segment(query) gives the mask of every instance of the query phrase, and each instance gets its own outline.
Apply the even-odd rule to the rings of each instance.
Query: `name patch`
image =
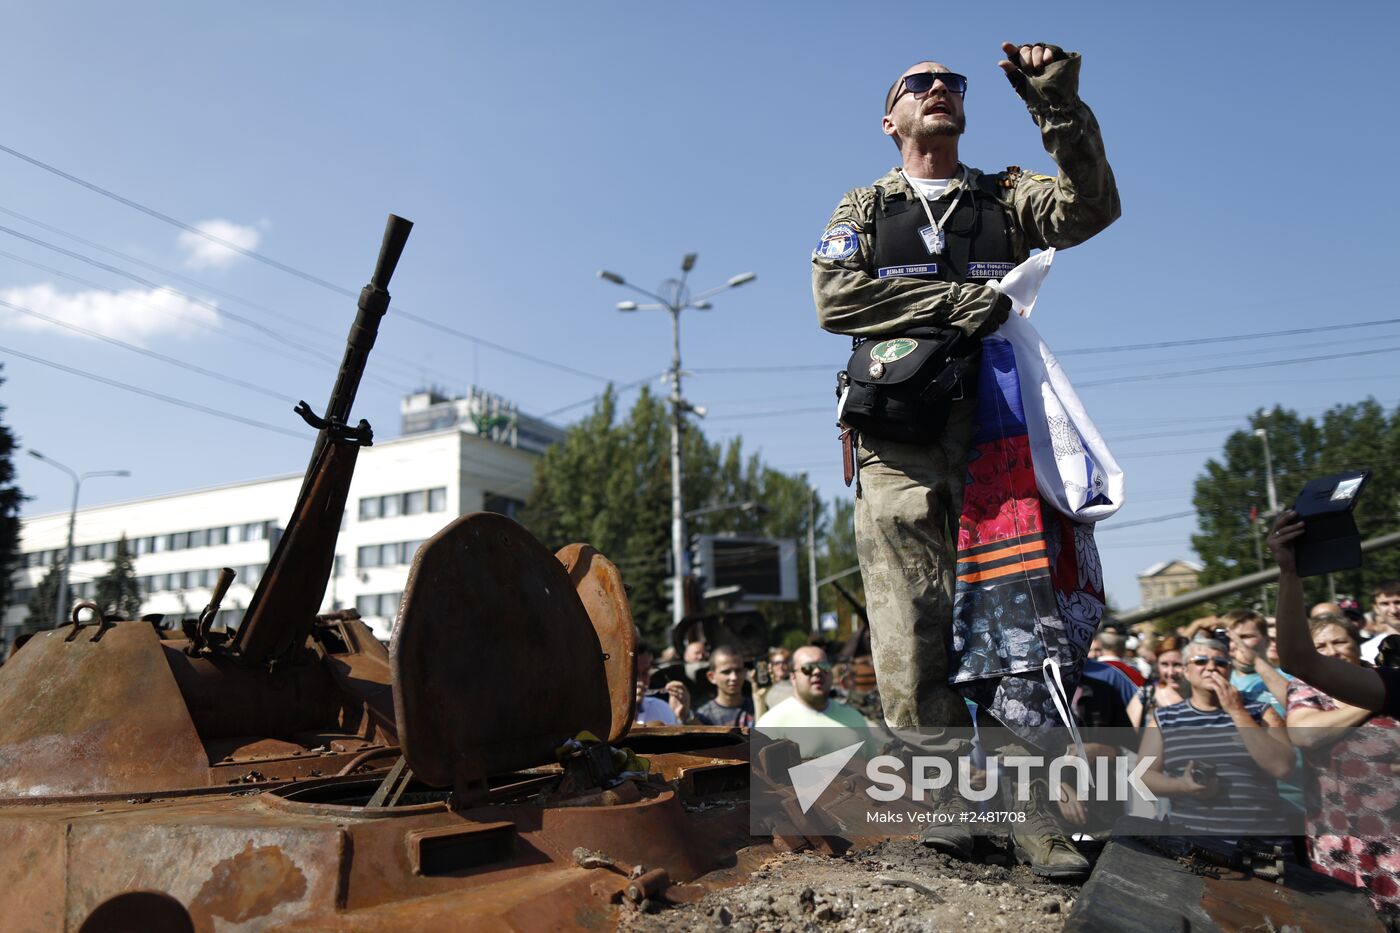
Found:
[[[851,223],[839,223],[830,227],[824,234],[818,247],[814,252],[814,257],[837,261],[843,261],[854,256],[858,248],[858,232]]]
[[[908,276],[916,277],[921,276],[935,276],[939,274],[939,266],[935,263],[882,267],[877,270],[878,277],[882,279],[887,277]]]
[[[1010,273],[1016,265],[1010,262],[969,262],[967,274],[968,278],[978,278],[999,279]]]

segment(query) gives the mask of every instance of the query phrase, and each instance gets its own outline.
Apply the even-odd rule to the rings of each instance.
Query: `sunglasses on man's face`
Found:
[[[890,104],[890,110],[905,92],[918,96],[928,94],[937,80],[951,93],[965,95],[968,80],[965,76],[950,72],[922,72],[902,77],[902,89],[895,95]]]
[[[830,672],[832,668],[831,662],[826,661],[803,664],[800,669],[803,674],[809,676],[814,676],[820,672],[825,673]]]
[[[1190,659],[1190,663],[1198,668],[1202,668],[1208,665],[1220,668],[1228,668],[1230,664],[1229,660],[1224,658],[1207,657],[1199,656]]]

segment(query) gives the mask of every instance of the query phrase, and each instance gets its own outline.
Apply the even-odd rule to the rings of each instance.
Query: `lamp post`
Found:
[[[132,474],[127,470],[105,471],[93,471],[79,474],[69,467],[31,448],[27,452],[32,456],[65,472],[73,479],[73,494],[68,526],[67,542],[64,560],[61,565],[55,601],[55,627],[61,627],[66,621],[65,605],[68,589],[68,583],[70,568],[73,558],[75,525],[81,485],[84,479],[103,476],[128,477]]]
[[[1277,516],[1279,512],[1268,434],[1266,428],[1256,428],[1253,433],[1262,440],[1265,459],[1267,492],[1269,508],[1267,519],[1272,522]],[[1261,585],[1261,594],[1263,602],[1261,609],[1267,616],[1268,610],[1267,585]],[[1259,534],[1258,523],[1256,520],[1255,529],[1256,549],[1259,553],[1262,571],[1262,550],[1259,544]]]
[[[1278,507],[1274,475],[1272,467],[1271,454],[1267,430],[1262,427],[1254,430],[1254,434],[1262,440],[1265,458],[1267,490],[1269,505],[1269,516],[1271,520],[1276,517],[1279,511]]]
[[[757,276],[751,272],[735,275],[722,284],[697,295],[690,295],[686,280],[696,261],[698,254],[688,253],[682,258],[680,278],[670,278],[661,285],[659,294],[647,291],[628,282],[621,275],[604,270],[597,272],[599,278],[642,294],[653,301],[642,304],[632,301],[618,302],[617,309],[624,312],[643,310],[666,310],[672,315],[673,359],[668,375],[671,391],[669,399],[672,407],[671,446],[673,578],[672,582],[673,626],[679,626],[684,618],[684,580],[686,569],[686,553],[685,516],[682,500],[682,477],[681,432],[684,412],[693,412],[703,418],[705,409],[685,401],[681,391],[682,375],[679,330],[680,312],[685,309],[709,310],[711,306],[707,299],[727,289],[737,287],[754,280]]]

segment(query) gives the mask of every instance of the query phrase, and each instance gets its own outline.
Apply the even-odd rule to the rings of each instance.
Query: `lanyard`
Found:
[[[946,238],[943,228],[960,201],[963,194],[967,187],[967,173],[965,167],[960,165],[958,174],[955,180],[960,185],[957,192],[940,220],[935,220],[930,205],[921,188],[912,181],[901,168],[901,174],[920,201],[930,225],[932,235],[925,237],[926,244],[934,255],[941,254],[946,247]]]

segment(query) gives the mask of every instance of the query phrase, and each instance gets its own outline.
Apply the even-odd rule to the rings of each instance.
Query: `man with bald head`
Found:
[[[1081,56],[1050,45],[1005,43],[999,66],[1027,107],[1059,172],[1053,177],[1012,168],[990,175],[959,162],[959,142],[966,126],[965,106],[971,80],[932,60],[906,68],[885,94],[881,130],[900,151],[900,163],[868,187],[856,188],[842,197],[812,258],[813,289],[819,322],[825,330],[850,336],[870,356],[855,355],[840,385],[849,388],[860,364],[875,383],[924,337],[952,345],[952,361],[974,366],[982,338],[1007,319],[1011,302],[993,285],[1036,249],[1072,247],[1102,230],[1120,215],[1119,199],[1094,116],[1077,95]],[[956,535],[975,412],[975,370],[969,368],[953,389],[935,385],[896,415],[876,404],[850,445],[856,481],[856,539],[869,613],[873,657],[887,723],[907,745],[933,754],[960,754],[966,745],[941,730],[972,725],[965,704],[949,685]],[[1038,831],[1035,839],[1017,841],[1032,857],[1032,869],[1062,878],[1088,866],[1062,835]],[[925,832],[925,843],[963,858],[971,854],[972,838],[956,819]],[[842,401],[843,424],[853,427],[849,391]],[[1037,818],[1022,827],[1047,826]],[[967,803],[948,799],[954,809]]]
[[[815,758],[846,747],[857,741],[866,742],[865,756],[873,755],[876,750],[870,740],[869,727],[860,713],[832,697],[832,666],[824,650],[815,646],[805,646],[796,650],[792,657],[793,695],[775,705],[760,717],[755,727],[771,738],[789,738],[798,745],[804,758]]]

